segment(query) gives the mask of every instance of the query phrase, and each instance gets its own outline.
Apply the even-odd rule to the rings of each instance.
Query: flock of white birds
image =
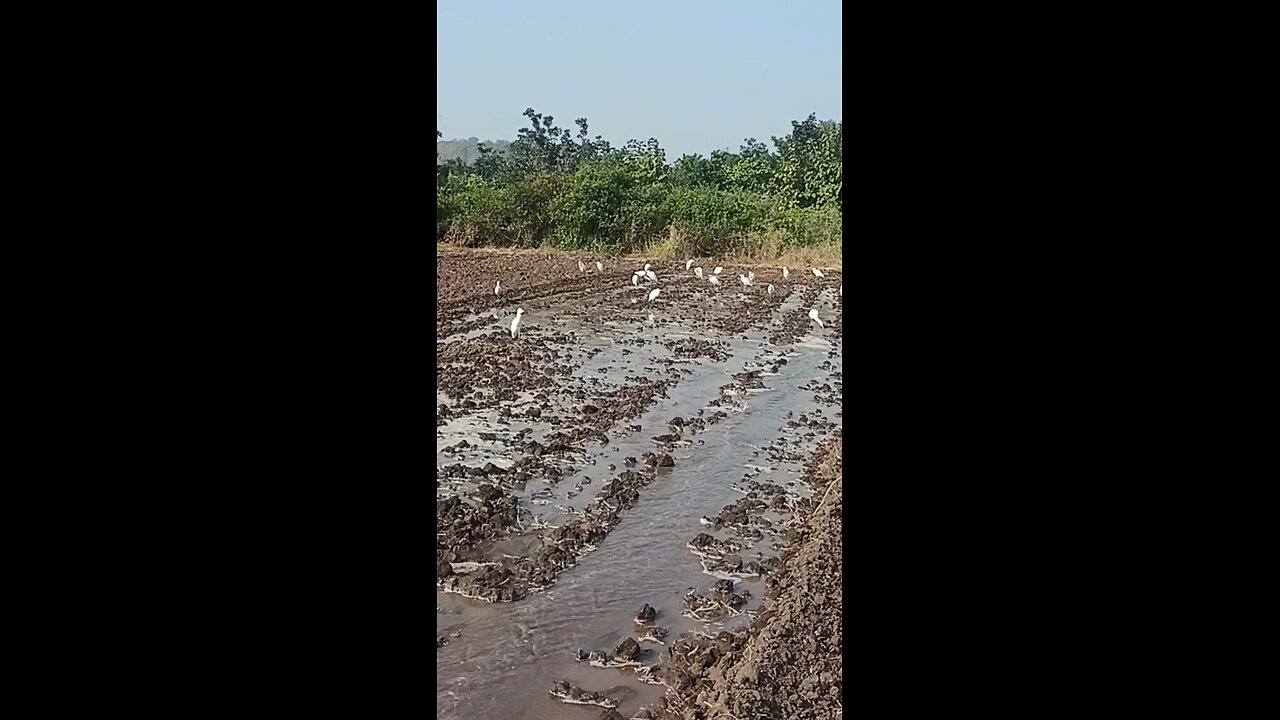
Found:
[[[657,274],[653,271],[650,263],[646,263],[642,269],[634,271],[630,280],[632,287],[638,287],[641,282],[656,283],[658,279]],[[516,314],[510,325],[511,338],[518,338],[521,319],[525,311],[521,308],[517,308]],[[717,265],[706,277],[710,285],[716,286],[720,284],[719,278],[724,268]],[[694,259],[688,259],[685,263],[685,272],[692,270],[692,274],[700,280],[705,276],[701,267],[694,267]],[[755,278],[754,272],[748,270],[747,274],[738,276],[740,283],[745,287],[751,286]],[[821,328],[825,327],[816,308],[808,310],[808,317]],[[660,287],[654,287],[648,292],[646,302],[651,303],[661,295]],[[810,268],[816,278],[825,278],[824,273],[819,268]],[[587,270],[586,264],[580,260],[576,263],[580,272],[585,274]],[[495,297],[500,296],[501,290],[501,281],[497,280],[494,290]],[[782,270],[783,280],[790,278],[790,268],[783,266]],[[596,260],[595,264],[597,272],[603,272],[604,268],[602,262]],[[768,284],[766,289],[769,294],[774,293],[774,285]],[[653,323],[653,316],[651,312],[648,317],[649,324]],[[842,284],[838,291],[842,297]],[[638,299],[632,299],[632,304],[636,303]]]

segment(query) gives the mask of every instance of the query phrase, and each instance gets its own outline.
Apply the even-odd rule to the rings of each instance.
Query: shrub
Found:
[[[475,175],[450,180],[448,192],[450,220],[445,236],[447,241],[463,245],[496,244],[506,245],[513,244],[516,239],[511,231],[513,207],[511,190],[493,186]]]
[[[555,126],[553,118],[528,110],[531,127],[520,130],[518,139],[504,149],[479,148],[474,167],[453,159],[437,167],[437,239],[465,245],[481,244],[535,246],[549,242],[561,248],[619,252],[654,249],[683,255],[750,254],[759,257],[835,244],[838,252],[842,227],[842,124],[817,121],[815,116],[793,124],[790,135],[773,139],[776,152],[754,139],[747,139],[738,152],[714,151],[709,158],[688,154],[669,166],[657,140],[633,141],[615,149],[598,137],[589,141],[586,119],[578,119],[578,138]]]
[[[802,208],[780,204],[772,206],[765,228],[779,234],[784,248],[805,247],[840,241],[842,235],[842,217],[838,209],[832,206],[812,207]]]
[[[682,240],[683,249],[691,254],[711,255],[740,249],[748,232],[760,225],[768,210],[767,202],[759,196],[743,191],[731,192],[702,187],[676,189],[671,192],[668,205],[672,228]]]
[[[591,161],[583,164],[569,179],[562,192],[553,199],[550,210],[557,247],[576,248],[618,241],[615,227],[632,190],[636,185],[635,179],[625,167],[611,161]]]

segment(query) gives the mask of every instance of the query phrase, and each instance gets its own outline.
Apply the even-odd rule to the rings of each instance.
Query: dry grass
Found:
[[[788,247],[779,242],[779,236],[775,233],[758,233],[748,237],[744,248],[727,256],[726,258],[750,264],[775,264],[793,267],[816,267],[820,269],[840,271],[842,267],[842,244],[838,239],[827,244],[799,247]]]
[[[825,271],[832,270],[839,272],[842,267],[842,244],[838,239],[826,244],[801,247],[788,247],[781,241],[782,235],[778,233],[763,232],[748,234],[729,251],[714,257],[737,264],[752,265],[785,265],[791,267],[816,267]],[[655,259],[680,260],[690,257],[701,257],[694,251],[691,243],[673,228],[664,238],[652,244],[643,251],[623,256],[642,262]]]
[[[784,247],[777,241],[777,237],[766,234],[753,234],[744,239],[740,247],[730,252],[709,257],[742,266],[783,265],[794,268],[816,267],[825,271],[838,273],[842,271],[842,247],[840,242],[806,247]],[[701,258],[700,262],[705,265],[708,257],[691,252],[687,243],[673,232],[640,252],[625,254],[612,260],[633,263],[638,267],[653,260],[683,260],[689,257]],[[437,253],[466,252],[480,252],[515,256],[531,253],[547,256],[563,256],[567,258],[580,259],[589,264],[597,260],[606,260],[609,256],[587,251],[568,251],[551,248],[523,249],[504,247],[467,247],[437,242]]]

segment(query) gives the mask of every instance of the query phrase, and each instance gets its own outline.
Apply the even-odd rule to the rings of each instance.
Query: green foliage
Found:
[[[565,174],[544,172],[531,175],[516,182],[512,188],[512,201],[514,209],[510,230],[519,245],[527,247],[536,247],[554,231],[555,226],[552,214],[552,207],[570,180]]]
[[[706,187],[718,189],[724,189],[727,185],[722,166],[699,155],[682,155],[673,165],[669,173],[669,181],[673,187]]]
[[[797,207],[834,205],[838,207],[842,177],[842,124],[829,122],[819,123],[812,113],[804,122],[793,122],[793,132],[787,137],[773,139],[778,151],[779,160],[775,178],[775,188],[779,197]]]
[[[437,165],[452,160],[459,160],[463,165],[472,166],[480,156],[480,146],[483,145],[493,150],[504,152],[511,145],[510,141],[503,140],[493,141],[481,141],[474,137],[463,139],[443,140],[438,137],[437,142]]]
[[[514,213],[513,192],[509,189],[494,185],[477,176],[472,175],[450,178],[445,191],[450,213],[450,222],[443,239],[462,245],[475,245],[484,244],[507,245],[514,244],[516,239],[511,231],[511,222]]]
[[[437,179],[437,237],[456,243],[537,246],[548,242],[563,248],[593,248],[614,253],[637,250],[666,239],[675,239],[693,253],[714,254],[748,248],[748,238],[768,236],[770,247],[783,248],[839,242],[842,204],[841,123],[817,121],[814,115],[802,122],[793,122],[790,135],[773,139],[777,153],[755,139],[747,139],[737,153],[714,151],[709,157],[686,155],[669,164],[658,140],[632,141],[614,149],[598,135],[591,139],[586,118],[576,119],[577,133],[557,127],[552,116],[544,116],[529,108],[524,113],[529,123],[507,147],[468,140],[476,146],[474,159],[456,155],[442,160],[438,130]]]
[[[773,207],[768,219],[768,229],[780,236],[784,247],[802,247],[816,245],[842,237],[842,217],[840,211],[832,205],[817,207],[798,208],[784,204],[778,204]]]
[[[636,185],[636,179],[626,166],[615,162],[602,160],[585,163],[573,174],[563,192],[552,201],[551,210],[557,243],[560,247],[576,247],[599,242],[614,235],[614,226],[630,193]]]
[[[747,233],[755,228],[763,227],[768,216],[768,201],[759,196],[745,191],[725,191],[707,187],[680,188],[672,192],[669,201],[671,225],[683,239],[689,252],[703,255],[741,248]]]

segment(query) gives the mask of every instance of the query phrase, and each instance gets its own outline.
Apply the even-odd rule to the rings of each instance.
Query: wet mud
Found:
[[[841,441],[839,437],[820,451],[808,476],[813,487],[821,492],[820,500],[795,525],[774,577],[775,593],[748,628],[737,633],[723,632],[715,636],[688,635],[675,642],[654,672],[669,687],[660,717],[687,720],[742,718],[794,718],[798,720],[840,717],[842,709],[842,659],[841,532],[842,492]]]
[[[743,662],[734,647],[748,648],[765,626],[776,627],[789,589],[813,584],[786,561],[813,538],[812,518],[829,498],[814,452],[826,453],[841,427],[840,333],[842,297],[838,272],[820,280],[794,268],[785,282],[779,268],[729,268],[718,286],[704,278],[719,261],[706,261],[702,280],[679,263],[648,261],[657,279],[632,278],[643,262],[589,259],[581,272],[573,255],[442,250],[437,266],[437,717],[675,717],[786,716],[800,704],[760,706],[751,714],[729,701],[741,690],[763,694],[770,688],[724,685],[687,669],[691,649],[718,638],[728,645],[705,659],[708,666]],[[813,712],[830,710],[830,684],[808,685],[799,696]],[[509,331],[517,306],[523,310],[517,337]],[[834,592],[839,603],[838,521]],[[795,678],[780,676],[773,682],[781,688]],[[751,286],[736,280],[751,271]],[[816,309],[821,327],[807,315]]]

